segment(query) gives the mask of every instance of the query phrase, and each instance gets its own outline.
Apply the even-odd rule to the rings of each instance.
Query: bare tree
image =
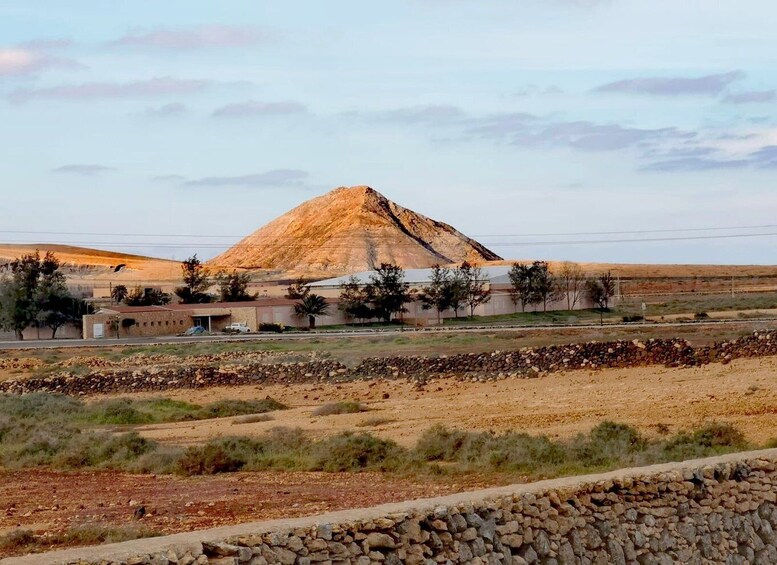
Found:
[[[560,291],[566,295],[568,310],[573,310],[579,301],[584,289],[584,275],[582,269],[579,264],[571,262],[564,262],[557,277]]]

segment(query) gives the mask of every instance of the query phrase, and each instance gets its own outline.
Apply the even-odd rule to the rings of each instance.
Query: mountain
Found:
[[[270,269],[296,275],[315,276],[334,276],[371,269],[384,262],[396,264],[406,268],[423,268],[437,264],[456,263],[466,260],[478,262],[501,259],[495,253],[446,224],[429,218],[396,204],[368,186],[340,187],[322,196],[307,201],[256,231],[210,262],[214,268]]]

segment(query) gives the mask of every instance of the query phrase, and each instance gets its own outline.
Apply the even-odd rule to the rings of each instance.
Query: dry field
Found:
[[[131,427],[145,437],[169,444],[197,445],[222,435],[261,436],[276,426],[301,428],[316,438],[325,438],[344,431],[364,431],[409,447],[434,423],[468,431],[520,431],[564,440],[587,432],[605,419],[629,424],[651,438],[715,422],[734,424],[754,446],[777,438],[777,356],[755,359],[738,359],[726,365],[716,363],[694,368],[672,369],[661,367],[562,372],[531,379],[513,378],[483,382],[435,379],[422,386],[405,380],[380,380],[345,383],[225,387],[165,392],[163,397],[204,404],[224,399],[262,399],[269,396],[290,407],[270,414],[270,420],[251,423],[236,417]],[[101,528],[144,527],[148,532],[171,533],[247,521],[314,514],[326,511],[468,490],[507,481],[526,480],[525,476],[465,473],[439,476],[433,474],[337,473],[269,471],[191,477],[134,474],[90,469],[66,471],[42,467],[13,471],[0,469],[0,536],[19,529],[33,530],[39,540],[58,539],[84,525]],[[283,344],[281,351],[293,349],[301,353],[324,349],[331,356],[352,362],[368,355],[477,351],[580,340],[581,335],[562,331],[557,334],[506,333],[472,336],[427,336]],[[106,356],[116,361],[137,350],[118,350],[29,353],[31,358],[60,363],[72,356]],[[337,401],[360,401],[368,410],[360,413],[322,416],[313,414],[318,407]],[[708,330],[688,328],[697,344],[749,332],[743,327]],[[157,351],[171,357],[222,352],[225,346],[204,345]],[[585,333],[586,338],[609,339],[634,335],[630,329],[611,333]],[[73,539],[39,548],[94,543],[95,539]],[[141,521],[132,518],[140,505],[147,511]],[[133,399],[159,397],[159,393],[132,394]],[[0,547],[0,558],[17,550]],[[128,428],[114,425],[107,430],[123,431]]]
[[[451,379],[434,380],[422,388],[404,380],[360,382],[334,385],[310,385],[224,388],[171,392],[167,396],[196,403],[204,403],[219,399],[242,399],[272,397],[293,408],[274,413],[271,421],[246,424],[235,423],[233,418],[156,425],[140,428],[142,434],[156,440],[186,444],[198,443],[224,434],[259,435],[276,426],[300,427],[320,437],[348,430],[368,431],[407,446],[412,445],[425,430],[437,423],[465,430],[516,430],[564,439],[589,430],[606,419],[631,424],[649,435],[656,435],[658,425],[666,425],[671,432],[693,428],[713,420],[733,423],[754,443],[763,443],[777,436],[777,358],[737,360],[727,365],[712,364],[697,368],[675,369],[656,367],[558,373],[534,379],[508,379],[490,382],[462,382]],[[313,416],[314,409],[326,403],[353,399],[364,403],[370,410],[361,413],[324,416]]]

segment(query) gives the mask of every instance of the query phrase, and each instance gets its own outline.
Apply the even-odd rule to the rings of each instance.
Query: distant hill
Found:
[[[423,268],[437,264],[456,263],[466,260],[480,262],[496,260],[501,258],[476,241],[467,237],[448,224],[431,219],[394,203],[370,187],[356,186],[339,188],[304,203],[259,229],[210,262],[217,267],[273,270],[309,276],[335,276],[374,268],[384,262],[396,264],[406,268]]]
[[[71,278],[103,277],[110,273],[110,279],[118,282],[122,280],[130,281],[137,280],[172,280],[180,277],[180,262],[131,254],[58,244],[44,243],[40,244],[0,244],[0,267],[25,254],[34,253],[37,249],[42,255],[48,251],[53,252],[63,265],[63,271]]]

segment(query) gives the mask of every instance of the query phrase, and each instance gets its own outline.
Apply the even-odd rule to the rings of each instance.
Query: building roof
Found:
[[[351,276],[355,277],[359,280],[360,284],[368,284],[371,275],[376,274],[375,270],[363,271],[349,275],[313,282],[308,285],[312,288],[321,288],[338,287],[342,284],[348,281]],[[508,274],[512,266],[502,265],[499,266],[485,266],[481,267],[482,272],[485,280],[492,284],[497,284],[505,282],[509,282]],[[423,269],[405,269],[405,281],[411,285],[420,285],[427,284],[431,279],[432,268],[427,268]]]
[[[199,304],[172,304],[153,306],[130,306],[118,305],[101,308],[98,313],[132,314],[154,312],[184,312],[196,315],[227,315],[231,309],[282,306],[292,306],[297,304],[298,300],[281,297],[270,297],[252,301],[236,302],[218,302]],[[327,302],[336,303],[338,299],[327,298]]]

